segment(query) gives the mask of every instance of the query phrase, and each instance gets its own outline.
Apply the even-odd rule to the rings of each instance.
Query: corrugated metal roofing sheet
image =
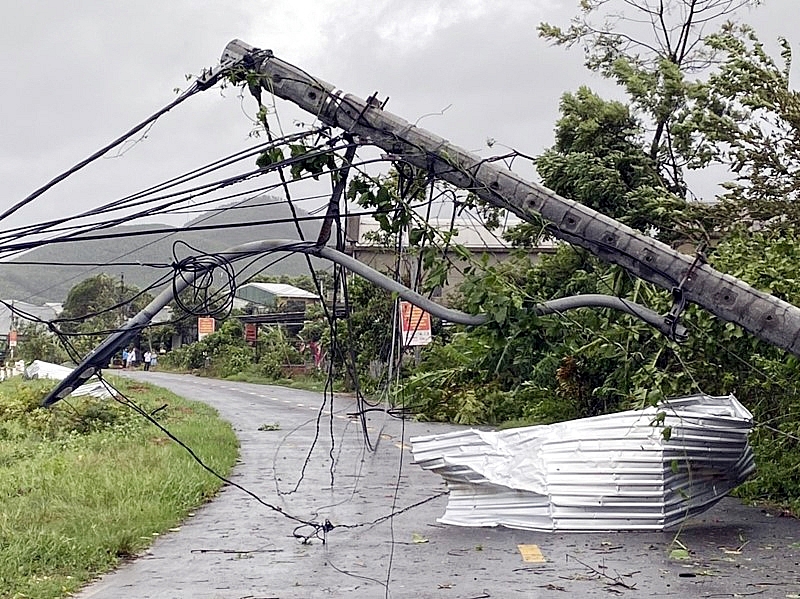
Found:
[[[62,380],[72,372],[72,368],[67,367],[39,360],[35,360],[25,369],[25,377],[29,379],[45,379]],[[70,393],[71,396],[75,396],[88,395],[99,398],[110,398],[111,394],[106,385],[97,379],[97,381],[87,382],[80,386]]]
[[[732,396],[723,397],[697,395],[668,401],[655,407],[547,425],[496,431],[466,430],[411,439],[414,459],[421,467],[439,473],[447,482],[450,492],[446,512],[439,522],[467,526],[501,526],[542,531],[651,530],[666,529],[712,506],[755,471],[753,455],[746,439],[752,427],[752,415]],[[665,426],[670,428],[670,436],[664,434]]]
[[[265,283],[255,282],[242,285],[239,289],[244,289],[248,287],[258,289],[277,297],[281,298],[319,300],[319,296],[313,293],[288,284],[272,283]]]

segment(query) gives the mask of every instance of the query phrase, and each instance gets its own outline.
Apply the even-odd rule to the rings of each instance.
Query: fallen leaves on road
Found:
[[[412,542],[416,544],[421,544],[430,542],[429,541],[429,539],[418,533],[412,533]]]

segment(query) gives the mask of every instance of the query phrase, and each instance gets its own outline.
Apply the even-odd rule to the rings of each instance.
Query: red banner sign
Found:
[[[252,345],[256,344],[257,338],[257,323],[245,323],[244,328],[244,334],[246,342]]]

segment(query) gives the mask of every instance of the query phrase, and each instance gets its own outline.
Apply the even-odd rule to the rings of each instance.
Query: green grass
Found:
[[[0,596],[4,599],[62,597],[80,587],[85,582],[145,549],[157,535],[175,527],[190,511],[214,495],[222,483],[200,467],[188,453],[128,407],[111,400],[74,400],[58,403],[51,411],[34,407],[47,388],[43,382],[22,384],[7,382],[0,385]],[[198,403],[188,402],[164,390],[132,382],[116,381],[121,389],[149,412],[165,404],[166,408],[157,412],[158,421],[193,449],[210,466],[225,476],[230,472],[237,455],[237,443],[231,427],[219,419],[213,409]]]

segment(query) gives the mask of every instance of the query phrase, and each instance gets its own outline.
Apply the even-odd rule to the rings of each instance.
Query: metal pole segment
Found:
[[[274,56],[271,51],[261,51],[239,40],[234,40],[225,48],[221,65],[245,64],[261,75],[263,89],[294,103],[328,125],[342,129],[360,138],[361,143],[374,145],[459,187],[473,192],[493,205],[507,209],[527,221],[546,220],[549,234],[586,249],[603,260],[621,266],[640,278],[672,291],[683,281],[682,291],[686,300],[697,304],[724,320],[736,323],[760,339],[800,356],[800,309],[771,295],[758,291],[732,276],[720,273],[706,264],[694,265],[692,257],[682,254],[663,244],[581,204],[559,196],[547,188],[525,180],[514,173],[467,151],[382,109],[380,104],[337,91],[333,86]]]
[[[392,292],[441,319],[460,324],[475,326],[483,324],[488,320],[486,314],[472,315],[444,307],[402,285],[349,256],[332,248],[302,241],[282,239],[252,242],[233,247],[210,258],[218,264],[235,261],[268,252],[281,251],[294,251],[317,256],[337,263],[388,291]],[[42,406],[50,406],[67,396],[100,370],[107,367],[115,354],[128,343],[179,293],[192,284],[203,271],[190,271],[183,274],[173,285],[166,288],[143,309],[122,326],[120,330],[110,335],[96,348],[54,389],[43,399]],[[544,315],[581,307],[596,306],[618,309],[641,318],[665,334],[670,330],[663,317],[645,307],[615,297],[599,295],[586,295],[559,299],[534,306],[537,313]]]

